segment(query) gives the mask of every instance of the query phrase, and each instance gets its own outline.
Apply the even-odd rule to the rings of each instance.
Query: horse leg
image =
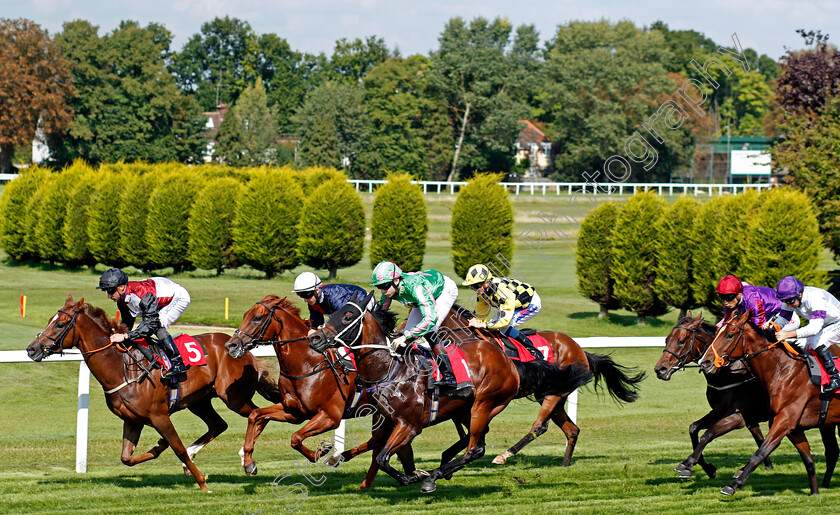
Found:
[[[135,458],[132,456],[143,428],[142,424],[131,422],[124,420],[124,426],[123,445],[121,459],[122,463],[128,466],[132,466],[158,457],[169,445],[165,439],[161,438],[157,445],[142,455]]]
[[[415,474],[410,476],[399,472],[390,465],[389,460],[391,456],[399,451],[403,447],[410,444],[417,433],[414,428],[404,421],[399,421],[382,448],[374,457],[374,461],[377,467],[384,471],[396,480],[404,487],[417,481],[425,476],[418,476]]]
[[[826,467],[826,471],[820,487],[827,488],[830,486],[830,481],[837,463],[840,452],[835,434],[835,427],[831,426],[824,426],[819,429],[825,447]],[[836,428],[840,431],[840,425]]]
[[[246,432],[246,438],[240,453],[244,470],[247,474],[252,475],[257,473],[257,468],[256,463],[252,457],[256,440],[270,420],[280,421],[294,423],[301,422],[298,418],[286,412],[282,404],[277,404],[268,407],[252,410],[248,416],[248,424]]]
[[[798,430],[787,435],[788,439],[792,442],[799,452],[801,458],[805,466],[806,472],[808,476],[811,495],[819,494],[815,466],[815,462],[811,452],[809,444],[803,430]]]
[[[679,478],[690,478],[693,474],[692,470],[694,465],[699,463],[710,478],[716,477],[717,470],[715,466],[704,461],[702,453],[706,446],[713,440],[733,430],[743,428],[745,423],[741,413],[735,412],[714,422],[702,436],[696,444],[692,454],[682,463],[685,467],[679,474]]]
[[[698,437],[700,429],[706,429],[710,427],[718,420],[714,411],[710,411],[700,419],[692,423],[689,427],[689,434],[692,446],[692,452],[689,457],[675,467],[674,470],[680,473],[680,477],[691,477],[693,474],[691,470],[695,464],[699,463],[705,472],[713,479],[716,475],[716,467],[706,462],[702,454],[702,448],[698,454],[699,439]],[[688,471],[688,475],[683,475],[684,471]]]
[[[778,420],[772,425],[765,440],[743,468],[742,473],[729,484],[721,490],[721,493],[728,495],[733,495],[736,489],[744,485],[749,476],[756,467],[760,464],[778,447],[782,439],[790,432],[788,428],[795,427],[796,423],[785,420],[777,415]],[[783,415],[785,419],[789,417]],[[798,415],[794,418],[798,419]]]
[[[361,490],[366,489],[371,487],[379,468],[377,464],[376,457],[382,449],[387,438],[391,432],[393,426],[389,426],[385,427],[378,427],[373,430],[371,438],[367,443],[373,454],[370,466],[366,474],[364,479],[359,488]]]
[[[162,415],[151,418],[151,424],[166,441],[181,461],[190,471],[198,484],[201,491],[209,492],[206,485],[206,481],[204,477],[190,458],[185,447],[175,429],[168,415]]]
[[[212,396],[208,396],[196,403],[191,404],[188,408],[191,412],[203,420],[208,428],[207,432],[194,442],[187,448],[187,452],[190,459],[194,460],[196,454],[211,441],[222,433],[228,428],[228,424],[224,420],[215,410],[212,405]],[[185,475],[191,475],[189,470],[184,464],[184,471]]]
[[[338,427],[340,420],[336,420],[324,411],[321,411],[313,417],[300,429],[294,433],[291,439],[291,447],[299,452],[311,462],[315,462],[323,456],[313,451],[304,445],[303,441],[311,436],[317,435]]]
[[[580,429],[568,416],[562,404],[551,415],[552,421],[562,429],[567,439],[567,444],[562,467],[569,467],[574,449],[579,435]]]
[[[764,440],[764,437],[760,427],[758,424],[747,428],[752,435],[755,441],[757,446],[760,446]],[[769,456],[764,462],[764,466],[765,470],[772,470],[773,466]]]
[[[548,421],[550,416],[558,404],[562,402],[563,398],[559,396],[548,396],[543,400],[537,419],[533,424],[531,430],[519,441],[509,449],[495,457],[492,462],[494,464],[505,464],[507,459],[517,454],[523,448],[545,432],[548,426]]]

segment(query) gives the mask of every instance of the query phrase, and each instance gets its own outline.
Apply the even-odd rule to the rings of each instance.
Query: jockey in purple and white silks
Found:
[[[840,302],[826,290],[814,287],[806,286],[794,276],[787,276],[780,280],[776,289],[776,297],[801,317],[810,321],[807,325],[794,331],[778,331],[775,337],[779,340],[795,337],[805,340],[807,349],[811,349],[819,356],[830,378],[830,382],[823,390],[830,391],[840,388],[840,374],[834,364],[833,356],[829,349],[830,344],[840,342]],[[780,316],[779,325],[786,321],[787,310],[783,310]]]
[[[761,327],[770,321],[777,322],[773,319],[779,317],[781,312],[785,311],[784,318],[789,321],[784,327],[780,326],[783,330],[796,330],[799,326],[799,317],[783,305],[780,300],[776,298],[776,292],[773,288],[756,286],[743,282],[733,275],[727,275],[720,280],[715,291],[724,304],[724,317],[718,325],[729,319],[734,311],[749,312],[751,321],[757,326]]]

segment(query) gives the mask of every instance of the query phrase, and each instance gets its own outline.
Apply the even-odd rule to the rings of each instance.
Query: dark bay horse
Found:
[[[787,437],[799,451],[807,472],[811,494],[819,494],[814,461],[804,431],[818,426],[821,402],[819,388],[810,381],[807,365],[803,357],[793,354],[783,345],[769,342],[764,333],[749,321],[749,312],[725,321],[709,348],[699,360],[700,366],[708,373],[716,373],[729,363],[740,362],[751,371],[766,390],[769,396],[772,416],[771,426],[764,441],[736,479],[720,491],[727,495],[733,495],[736,489],[743,486],[752,471]],[[833,438],[829,441],[825,441],[827,469],[822,486],[828,485],[840,452]],[[840,421],[840,404],[835,393],[829,406],[825,426],[836,426]],[[837,348],[832,345],[832,351],[836,354]]]
[[[212,407],[211,399],[217,396],[233,411],[247,417],[256,407],[251,400],[256,390],[267,399],[277,399],[277,387],[250,352],[244,359],[236,360],[227,355],[224,345],[230,336],[222,333],[208,333],[195,336],[207,351],[207,366],[191,367],[187,373],[187,380],[182,383],[180,406],[186,407],[208,425],[208,431],[186,449],[170,420],[168,401],[168,386],[160,380],[158,372],[153,379],[138,381],[140,374],[132,372],[131,366],[126,365],[126,353],[110,342],[109,337],[117,328],[122,332],[126,328],[111,321],[103,310],[84,303],[84,298],[75,303],[69,296],[65,304],[50,321],[46,328],[27,347],[28,356],[35,361],[40,361],[46,357],[72,347],[78,348],[91,372],[102,386],[109,409],[124,421],[122,454],[121,459],[124,464],[131,466],[156,458],[170,445],[187,471],[192,474],[202,491],[207,491],[205,478],[193,462],[194,454],[226,429],[227,424]],[[139,457],[132,457],[144,425],[152,426],[162,437],[154,447]]]
[[[343,418],[371,415],[373,411],[364,396],[353,410],[349,409],[355,393],[356,372],[345,374],[321,354],[312,350],[306,337],[310,326],[300,316],[300,310],[286,299],[269,294],[247,311],[240,326],[226,345],[229,354],[236,358],[258,345],[272,344],[276,353],[280,368],[278,383],[280,398],[275,405],[254,410],[249,416],[244,447],[243,465],[247,474],[256,474],[257,467],[252,455],[257,438],[271,420],[300,424],[306,422],[291,438],[291,447],[299,452],[312,463],[328,452],[321,448],[314,451],[303,444],[305,439],[337,428]],[[355,448],[346,450],[338,457],[331,457],[327,463],[336,466],[368,450],[368,441]],[[415,473],[409,447],[400,458],[408,474]],[[373,481],[363,483],[362,487],[368,487]]]
[[[574,367],[556,368],[543,361],[521,363],[510,361],[499,346],[484,339],[466,338],[459,340],[458,345],[465,355],[470,376],[475,383],[471,397],[441,397],[435,412],[434,400],[429,393],[429,376],[394,352],[389,345],[389,337],[394,329],[396,315],[388,311],[368,311],[360,306],[367,306],[371,293],[366,299],[348,304],[336,311],[324,327],[310,337],[310,345],[317,351],[322,352],[332,346],[343,345],[355,354],[360,380],[376,388],[373,398],[386,422],[383,426],[388,429],[386,442],[373,444],[374,457],[368,476],[380,468],[404,486],[419,481],[422,476],[401,474],[389,464],[390,457],[413,440],[427,426],[451,419],[458,421],[469,428],[469,435],[460,441],[466,441],[464,455],[450,460],[462,442],[458,442],[445,452],[441,466],[430,472],[421,489],[424,493],[435,491],[438,478],[448,478],[468,463],[483,456],[490,421],[516,397],[533,394],[537,397],[567,394],[591,379],[591,374]]]
[[[705,447],[714,439],[736,429],[747,427],[759,447],[765,439],[758,423],[768,421],[771,417],[769,398],[765,389],[754,377],[744,371],[734,372],[727,368],[716,374],[703,373],[707,383],[706,395],[711,411],[688,427],[693,453],[675,468],[682,479],[692,477],[694,465],[699,463],[709,477],[714,478],[717,473],[716,467],[706,461],[702,453]],[[668,335],[663,353],[654,368],[658,378],[667,382],[675,371],[684,369],[688,363],[696,363],[708,348],[715,336],[716,326],[702,320],[701,315],[694,318],[689,316],[681,319]],[[764,460],[765,469],[773,469],[769,457]],[[697,438],[701,429],[707,429],[702,436]]]
[[[555,366],[560,368],[569,366],[590,372],[594,379],[593,384],[597,391],[603,383],[612,397],[618,401],[627,403],[635,401],[638,397],[637,386],[644,378],[644,372],[630,376],[626,368],[617,364],[608,356],[585,352],[573,339],[563,333],[551,331],[539,331],[537,334],[543,337],[552,346]],[[565,405],[569,392],[558,395],[548,395],[540,402],[541,406],[536,420],[527,434],[508,450],[494,457],[493,464],[503,464],[527,445],[547,431],[549,420],[553,421],[564,433],[567,439],[567,444],[562,466],[568,467],[580,432],[579,428],[566,413]],[[466,334],[472,334],[495,343],[495,339],[488,330],[474,330],[468,327],[468,320],[475,317],[472,312],[455,304],[442,325],[443,333],[456,341]]]

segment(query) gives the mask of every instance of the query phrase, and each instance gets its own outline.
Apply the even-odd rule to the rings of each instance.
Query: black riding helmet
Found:
[[[119,268],[112,268],[105,271],[100,278],[97,289],[106,290],[117,288],[118,286],[127,284],[128,280],[128,276]]]

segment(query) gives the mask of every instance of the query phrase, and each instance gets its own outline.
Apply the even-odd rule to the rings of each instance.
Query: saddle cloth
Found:
[[[521,343],[514,339],[499,334],[496,340],[505,352],[512,360],[524,362],[525,363],[533,361],[537,358],[528,351]],[[535,333],[527,336],[536,349],[540,351],[548,363],[554,363],[553,349],[546,339]]]
[[[207,365],[206,356],[207,352],[201,343],[191,336],[184,334],[174,337],[174,340],[185,365],[194,366]],[[147,341],[144,339],[134,340],[135,344],[140,345],[146,348],[149,348]],[[167,365],[161,356],[156,356],[157,361],[163,368]]]

